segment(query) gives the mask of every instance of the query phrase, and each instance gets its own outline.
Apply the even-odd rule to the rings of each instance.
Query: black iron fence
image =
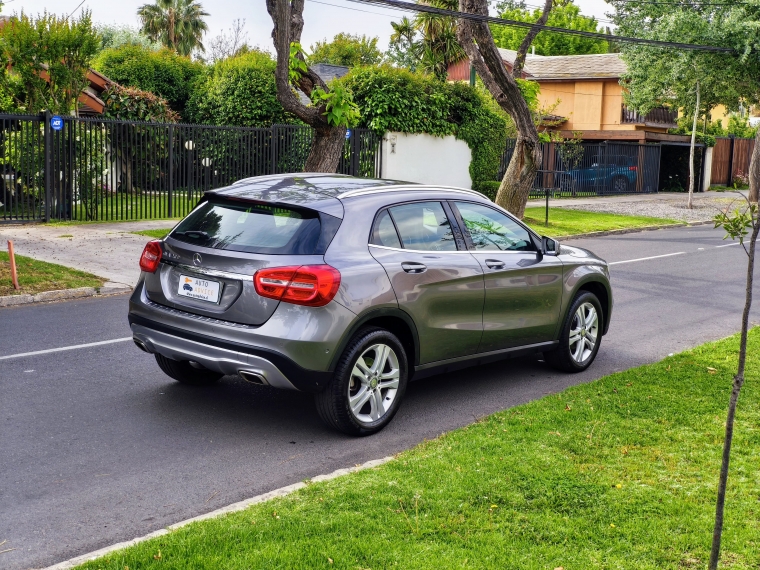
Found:
[[[544,196],[548,191],[550,195],[557,197],[567,196],[574,197],[637,193],[653,193],[658,191],[661,146],[654,144],[645,144],[613,143],[542,143],[542,163],[537,173],[531,196]],[[502,158],[499,173],[499,179],[503,178],[514,151],[515,141],[509,140]]]
[[[184,216],[192,209],[206,190],[222,187],[251,176],[302,171],[313,140],[313,130],[306,126],[276,125],[270,128],[253,128],[129,122],[66,117],[60,130],[51,128],[50,116],[0,115],[0,221],[29,220],[133,220]],[[356,176],[380,177],[380,136],[367,129],[353,129],[348,132],[337,172]]]

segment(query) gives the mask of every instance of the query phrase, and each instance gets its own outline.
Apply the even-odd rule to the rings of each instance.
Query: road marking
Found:
[[[733,246],[737,245],[741,245],[740,244],[739,242],[733,242],[735,243],[724,244],[726,245],[714,246],[717,248],[721,248]]]
[[[89,561],[94,560],[115,551],[124,549],[147,540],[165,535],[172,531],[192,523],[218,517],[246,509],[253,505],[268,501],[274,498],[286,496],[307,486],[306,482],[298,482],[227,506],[208,513],[175,523],[146,535],[103,548],[48,567],[44,570],[68,570]],[[370,461],[353,467],[335,470],[331,473],[310,478],[311,483],[317,483],[327,481],[353,473],[378,467],[394,459],[391,455],[380,459]]]
[[[22,353],[3,356],[0,356],[0,360],[5,360],[9,359],[26,357],[58,352],[80,349],[111,344],[128,341],[132,341],[132,337],[125,337],[116,339],[69,346]]]
[[[656,259],[674,256],[679,255],[685,254],[688,252],[677,252],[673,253],[655,256],[626,260],[613,262],[609,262],[608,265],[613,265],[629,263],[648,260]]]

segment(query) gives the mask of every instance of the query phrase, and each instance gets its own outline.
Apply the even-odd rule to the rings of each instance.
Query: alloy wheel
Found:
[[[573,360],[578,364],[582,364],[592,355],[597,342],[599,327],[599,320],[597,311],[593,304],[586,302],[579,306],[575,313],[571,324],[569,336],[569,344],[570,354]]]
[[[391,408],[398,392],[400,373],[398,357],[393,349],[385,344],[376,344],[367,348],[359,357],[354,364],[348,386],[348,399],[350,412],[359,423],[368,424],[376,422],[382,418]]]

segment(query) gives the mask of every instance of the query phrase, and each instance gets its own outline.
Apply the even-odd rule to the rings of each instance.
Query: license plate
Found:
[[[178,295],[213,303],[218,303],[220,290],[220,283],[216,281],[188,276],[184,275],[180,275],[178,290]]]

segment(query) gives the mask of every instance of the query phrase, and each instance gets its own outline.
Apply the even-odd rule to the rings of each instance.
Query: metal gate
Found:
[[[229,185],[241,179],[259,175],[302,171],[313,140],[313,130],[307,126],[277,125],[267,128],[223,127],[198,125],[144,123],[85,118],[65,117],[60,131],[50,127],[50,114],[36,116],[0,115],[0,221],[35,220],[138,220],[184,216],[194,207],[205,191]],[[352,129],[348,133],[338,168],[339,173],[367,177],[380,177],[380,136],[367,129]]]
[[[580,148],[572,144],[542,143],[542,164],[537,172],[531,196],[544,196],[547,190],[553,196],[589,196],[657,192],[659,175],[661,147],[657,144],[648,144],[602,142],[604,143],[580,143]],[[515,140],[509,140],[501,161],[499,179],[503,178],[514,150]]]

